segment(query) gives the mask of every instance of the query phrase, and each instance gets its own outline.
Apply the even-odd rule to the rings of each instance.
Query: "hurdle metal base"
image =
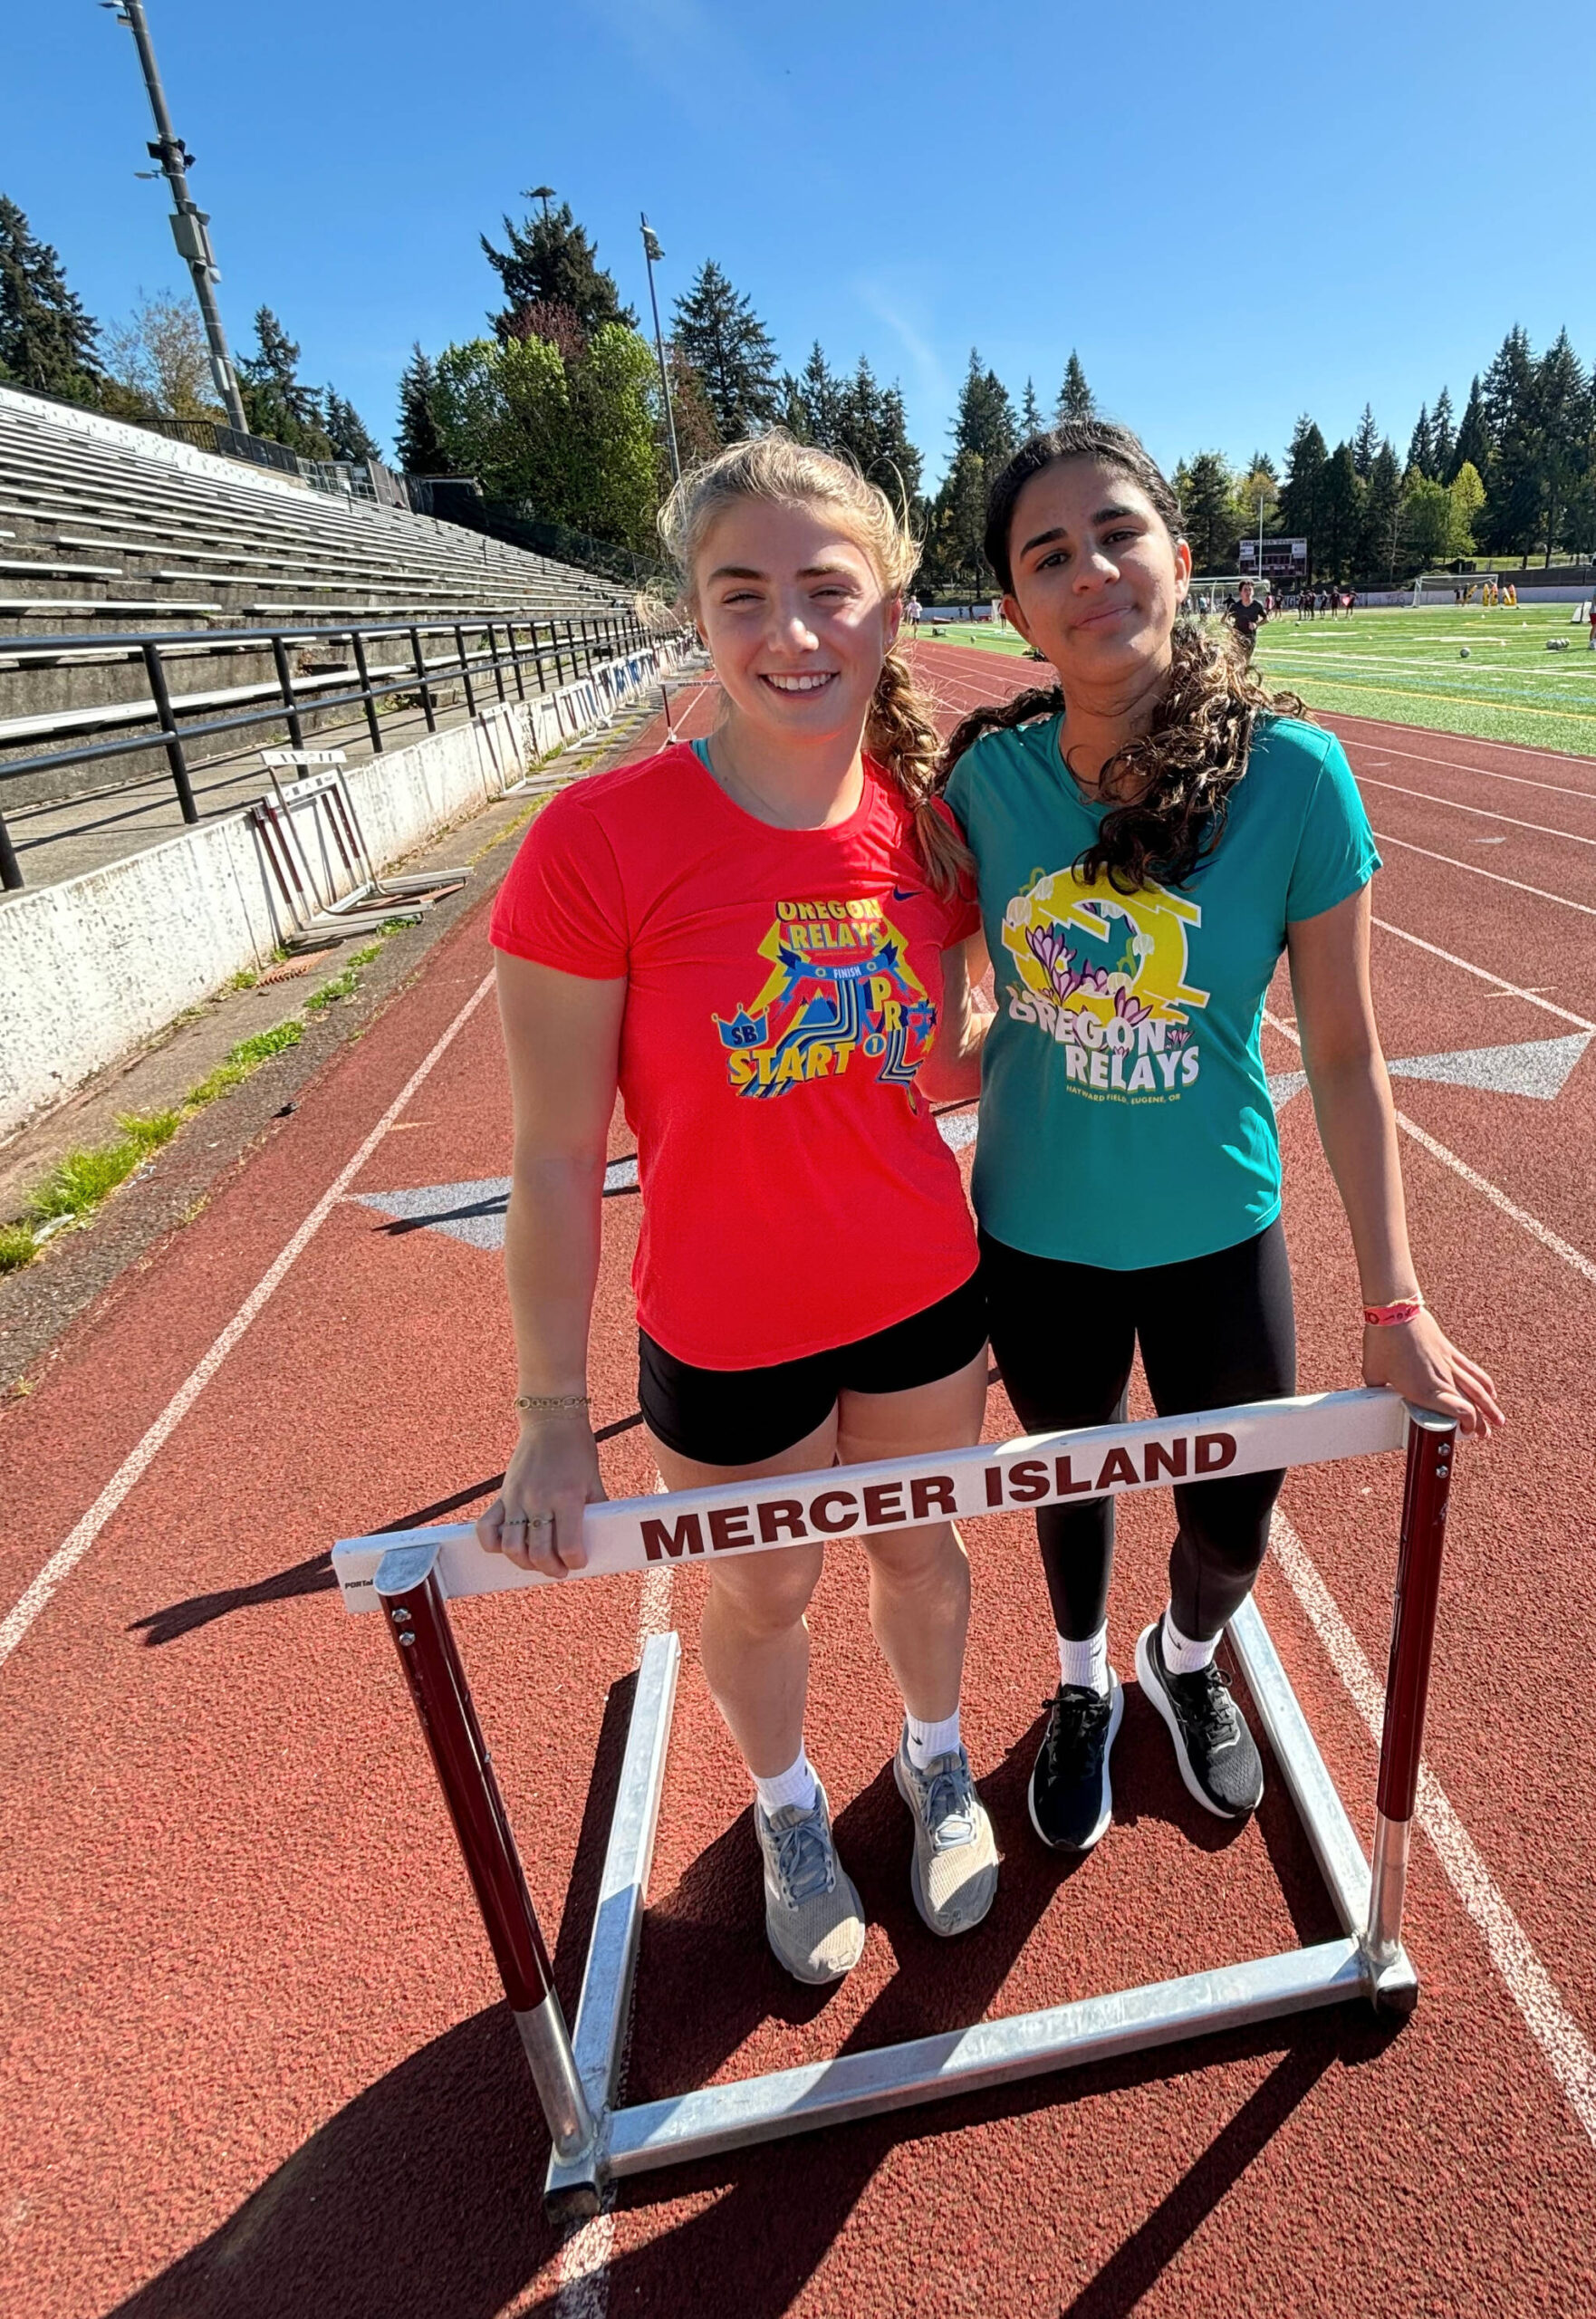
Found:
[[[1412,2009],[1418,1977],[1399,1943],[1381,1957],[1369,1948],[1371,1870],[1257,1609],[1249,1599],[1228,1632],[1286,1786],[1301,1815],[1345,1937],[1307,1948],[644,2103],[613,2107],[662,1788],[680,1646],[674,1632],[653,1638],[643,1651],[572,2045],[596,2132],[580,2156],[551,2159],[544,2191],[550,2215],[568,2219],[597,2212],[604,2182],[779,2138],[1108,2060],[1363,1997],[1390,2014]]]

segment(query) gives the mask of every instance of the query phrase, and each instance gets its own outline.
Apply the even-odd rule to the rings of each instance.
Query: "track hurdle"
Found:
[[[482,1552],[468,1524],[341,1541],[332,1557],[346,1609],[383,1612],[447,1804],[553,2141],[544,2201],[557,2217],[594,2213],[606,2181],[755,2143],[1364,1997],[1391,2016],[1412,2010],[1418,1983],[1400,1933],[1456,1434],[1455,1421],[1362,1389],[1034,1437],[905,1459],[592,1506],[584,1520],[585,1569],[553,1582]],[[447,1612],[447,1602],[777,1548],[796,1540],[863,1535],[942,1516],[966,1522],[994,1513],[1405,1448],[1407,1463],[1371,1869],[1253,1600],[1231,1621],[1227,1634],[1342,1927],[1342,1937],[1303,1949],[633,2106],[615,2102],[662,1789],[680,1650],[674,1631],[649,1640],[641,1660],[575,2026],[569,2033]]]

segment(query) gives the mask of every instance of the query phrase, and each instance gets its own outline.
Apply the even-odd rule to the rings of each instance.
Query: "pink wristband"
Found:
[[[1364,1305],[1363,1317],[1366,1326],[1385,1327],[1409,1324],[1426,1309],[1422,1294],[1413,1298],[1402,1300],[1385,1305]]]

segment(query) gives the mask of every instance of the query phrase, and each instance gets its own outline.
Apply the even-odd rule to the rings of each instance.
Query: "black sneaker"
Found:
[[[1253,1737],[1231,1694],[1228,1677],[1215,1664],[1185,1677],[1169,1674],[1162,1659],[1160,1618],[1139,1638],[1136,1659],[1138,1679],[1145,1697],[1169,1729],[1183,1782],[1192,1796],[1215,1815],[1233,1819],[1249,1815],[1261,1802],[1264,1782],[1262,1761]]]
[[[1042,1842],[1051,1849],[1082,1852],[1093,1847],[1110,1823],[1112,1806],[1108,1759],[1122,1718],[1123,1698],[1120,1681],[1110,1668],[1107,1697],[1089,1688],[1061,1685],[1050,1704],[1048,1727],[1034,1766],[1028,1790],[1028,1808],[1032,1824]]]

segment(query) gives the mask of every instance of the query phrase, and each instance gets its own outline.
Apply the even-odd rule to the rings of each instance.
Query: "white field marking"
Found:
[[[1533,823],[1485,809],[1476,808],[1458,801],[1436,795],[1432,793],[1413,792],[1400,784],[1389,784],[1366,775],[1355,775],[1360,783],[1388,790],[1408,798],[1437,803],[1448,809],[1485,818],[1491,818],[1520,829],[1596,847],[1596,837],[1585,836],[1544,825]]]
[[[1585,1031],[1596,1031],[1596,1023],[1551,1003],[1535,991],[1517,986],[1490,970],[1485,969],[1389,922],[1373,918],[1372,925],[1472,975],[1496,986],[1496,996],[1510,995]]]
[[[1493,872],[1479,865],[1464,863],[1457,860],[1381,832],[1374,832],[1378,843],[1391,845],[1510,887],[1585,915],[1596,917],[1596,909],[1562,895],[1552,893],[1501,873]]]
[[[554,2319],[608,2319],[610,2268],[614,2256],[614,2183],[607,2183],[601,2192],[600,2212],[572,2228],[561,2244],[557,2259]],[[649,1569],[643,1578],[637,1631],[637,1660],[639,1665],[647,1641],[668,1630],[670,1618],[673,1573],[669,1565]],[[615,2090],[616,2104],[623,2101],[630,2045],[631,2017],[629,2010]]]
[[[1483,1938],[1491,1960],[1574,2113],[1592,2143],[1596,2143],[1596,2053],[1567,2006],[1428,1763],[1420,1766],[1415,1818],[1438,1858],[1452,1891]],[[1272,1553],[1378,1746],[1383,1727],[1384,1692],[1349,1624],[1297,1534],[1277,1511],[1272,1518]]]
[[[1399,1128],[1566,1264],[1596,1285],[1596,1263],[1562,1239],[1399,1110],[1394,1108],[1394,1118]],[[1302,1042],[1296,1031],[1265,1007],[1263,1019],[1301,1050]]]
[[[191,1372],[55,1553],[50,1557],[0,1625],[0,1666],[5,1662],[58,1589],[91,1546],[228,1355],[252,1324],[388,1132],[495,983],[490,970]]]

